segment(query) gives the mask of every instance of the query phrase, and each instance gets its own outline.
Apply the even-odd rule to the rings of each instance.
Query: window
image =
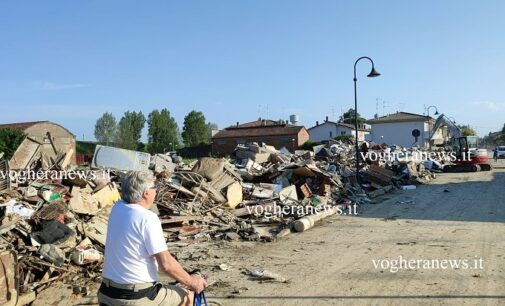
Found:
[[[222,139],[219,139],[218,142],[219,145],[225,145],[226,144],[226,140]]]
[[[239,144],[245,144],[246,142],[246,140],[241,138],[240,138],[236,140],[236,143]]]
[[[477,148],[478,146],[478,141],[477,136],[467,136],[468,146],[470,148]]]
[[[332,138],[332,131],[329,132],[329,137]]]
[[[290,141],[290,137],[288,136],[281,136],[280,139],[281,142],[288,142]]]
[[[346,131],[341,131],[341,135],[343,136],[346,135]]]

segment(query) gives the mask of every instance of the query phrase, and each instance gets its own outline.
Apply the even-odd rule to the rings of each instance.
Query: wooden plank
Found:
[[[237,209],[233,210],[232,212],[235,216],[240,217],[247,216],[255,213],[256,212],[264,211],[269,212],[273,212],[274,208],[274,203],[263,203],[265,204],[260,204]]]
[[[38,141],[34,140],[27,136],[20,145],[15,152],[9,162],[9,169],[16,170],[23,169],[27,168],[40,150],[41,145]]]
[[[204,218],[197,216],[169,216],[171,217],[159,219],[161,220],[161,224],[167,224],[182,223],[192,221],[200,221]]]
[[[17,300],[16,306],[20,306],[28,304],[36,300],[36,294],[35,290],[30,292],[17,297],[19,298]]]

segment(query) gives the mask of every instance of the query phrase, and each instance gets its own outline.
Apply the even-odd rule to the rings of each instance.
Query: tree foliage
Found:
[[[214,130],[218,130],[218,125],[214,123],[208,122],[207,124],[208,142],[209,140],[209,144],[212,138],[212,131]]]
[[[153,154],[156,153],[164,153],[171,150],[179,148],[178,126],[175,120],[167,109],[162,109],[161,111],[155,110],[150,113],[148,117],[148,151]]]
[[[315,142],[311,140],[307,140],[300,148],[300,149],[305,150],[312,150],[313,147],[322,144],[322,142]]]
[[[464,136],[476,136],[477,134],[475,130],[473,129],[468,125],[460,125],[459,127],[461,131],[463,137]]]
[[[338,136],[333,138],[334,140],[339,141],[346,143],[353,143],[354,139],[355,138],[351,135],[340,135]]]
[[[146,120],[142,112],[133,112],[127,111],[120,120],[117,128],[116,139],[116,145],[122,148],[133,150],[137,150],[140,144],[140,140],[142,133]]]
[[[341,120],[345,123],[350,124],[355,124],[355,113],[354,108],[351,108],[341,116]],[[359,125],[364,124],[365,120],[365,119],[361,117],[359,113],[357,115]]]
[[[205,117],[202,112],[192,111],[185,116],[184,121],[182,136],[185,145],[189,147],[195,146],[209,142],[208,135],[208,127],[206,123]]]
[[[3,152],[4,154],[4,159],[9,160],[13,155],[26,136],[24,132],[20,130],[8,128],[0,128],[0,153]]]
[[[116,131],[117,125],[116,119],[112,113],[106,112],[96,121],[94,134],[95,138],[99,143],[107,145],[114,143],[116,135]]]

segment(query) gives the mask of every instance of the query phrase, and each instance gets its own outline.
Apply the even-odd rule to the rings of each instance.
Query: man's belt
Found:
[[[156,283],[151,287],[135,291],[132,289],[123,289],[111,286],[107,286],[106,284],[102,282],[100,287],[99,292],[109,297],[114,299],[118,299],[133,300],[142,298],[147,297],[151,300],[154,300],[162,286],[162,283]]]

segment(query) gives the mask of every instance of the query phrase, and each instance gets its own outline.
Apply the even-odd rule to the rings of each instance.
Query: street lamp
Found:
[[[430,108],[433,108],[431,107],[435,108],[436,111],[435,111],[434,115],[439,115],[439,114],[438,110],[436,106],[432,105],[433,106],[429,106],[427,109],[427,114],[428,118],[430,116],[429,113]]]
[[[359,157],[358,134],[358,122],[357,99],[357,86],[356,67],[358,62],[363,59],[366,59],[370,61],[372,65],[372,68],[370,72],[367,76],[368,77],[376,77],[380,76],[380,73],[379,73],[375,70],[373,60],[369,57],[364,56],[357,59],[354,65],[354,77],[353,79],[354,83],[354,87],[355,109],[354,107],[355,115],[355,139],[356,161],[356,183],[359,184]]]

